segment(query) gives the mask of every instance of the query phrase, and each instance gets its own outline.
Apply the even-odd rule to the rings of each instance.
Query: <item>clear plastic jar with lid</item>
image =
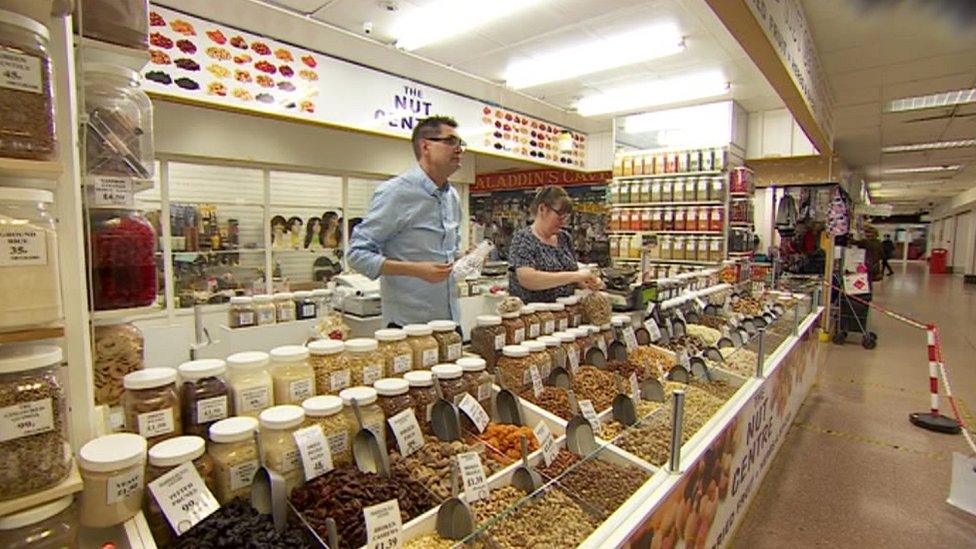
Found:
[[[350,437],[354,437],[359,428],[352,404],[353,400],[358,404],[363,423],[363,427],[371,431],[379,440],[381,448],[385,447],[385,437],[386,431],[385,427],[386,419],[382,409],[377,403],[378,397],[376,390],[370,387],[357,386],[342,390],[339,395],[343,403],[343,411],[350,429]]]
[[[344,354],[345,345],[342,341],[326,339],[311,341],[307,345],[310,352],[310,357],[309,361],[314,371],[316,391],[320,394],[331,394],[336,395],[342,390],[351,386],[351,375],[348,363]]]
[[[296,311],[296,319],[299,320],[313,319],[317,317],[317,306],[311,291],[298,291],[293,293]]]
[[[140,211],[133,210],[89,208],[89,237],[91,250],[92,292],[93,307],[97,310],[106,310],[148,306],[156,303],[157,291],[157,268],[155,255],[157,247],[156,232]]]
[[[87,135],[85,150],[85,167],[87,175],[92,175],[152,179],[154,175],[153,106],[148,96],[141,88],[141,77],[138,72],[119,65],[100,63],[87,63],[83,66],[84,106],[85,112],[91,121]],[[125,147],[118,147],[121,142]]]
[[[626,315],[617,315],[612,318],[611,323],[613,327],[613,335],[616,340],[623,344],[626,344],[626,337],[624,332],[627,327],[632,325],[630,317]]]
[[[53,214],[49,210],[54,199],[53,193],[43,190],[15,188],[0,188],[0,242],[18,245],[16,249],[11,245],[4,261],[0,262],[0,326],[2,330],[48,324],[60,321],[63,317],[59,277],[57,234]],[[0,85],[0,95],[6,90]]]
[[[471,344],[472,350],[486,361],[487,369],[493,373],[498,358],[506,342],[506,331],[500,316],[488,315],[481,315],[476,318],[477,325],[471,330]]]
[[[296,308],[293,294],[289,292],[281,292],[273,294],[274,303],[276,311],[276,323],[288,322],[296,320]]]
[[[184,434],[206,437],[210,426],[217,421],[224,419],[232,415],[229,396],[230,390],[226,378],[226,366],[224,361],[219,359],[201,359],[181,364],[178,368],[181,380],[181,398],[183,429]]]
[[[574,295],[557,299],[557,303],[560,303],[564,305],[569,319],[569,327],[574,328],[579,326],[582,322],[582,311],[579,302],[579,297]]]
[[[550,309],[550,304],[546,303],[537,303],[535,306],[537,316],[540,318],[541,324],[541,335],[551,335],[556,329],[556,319]]]
[[[210,427],[209,436],[211,441],[207,450],[214,464],[215,490],[214,495],[221,504],[237,498],[249,501],[252,481],[259,466],[257,447],[253,434],[258,431],[258,420],[252,417],[233,417],[216,422]]]
[[[438,361],[443,363],[455,361],[461,357],[462,345],[462,340],[461,336],[457,331],[457,324],[449,320],[438,320],[428,323],[433,331],[433,336],[438,343]]]
[[[161,442],[150,448],[148,454],[148,466],[146,470],[146,484],[150,483],[179,466],[191,462],[210,491],[214,492],[216,488],[213,461],[205,451],[205,439],[195,436],[181,436]],[[176,538],[158,503],[150,490],[146,502],[146,520],[157,544],[164,546]]]
[[[256,318],[256,325],[262,325],[275,324],[277,320],[277,309],[274,302],[274,298],[270,295],[262,294],[253,297],[253,301]]]
[[[230,301],[230,307],[228,311],[228,327],[233,328],[240,328],[253,326],[257,324],[256,312],[253,298],[248,296],[233,296]]]
[[[576,337],[576,344],[578,348],[581,364],[584,362],[586,354],[594,345],[594,339],[590,335],[589,328],[586,324],[579,327],[570,329],[569,332],[574,334]]]
[[[560,345],[564,352],[566,357],[566,364],[565,368],[567,372],[574,373],[580,364],[580,349],[576,343],[577,335],[572,331],[555,332],[552,337],[556,337],[560,342]]]
[[[504,388],[517,392],[526,387],[524,380],[528,374],[532,361],[529,357],[529,350],[525,346],[519,345],[511,345],[503,347],[503,355],[499,358],[496,369],[501,375],[501,383]],[[531,378],[529,380],[531,384]]]
[[[379,343],[379,350],[383,357],[386,375],[394,376],[401,375],[413,369],[413,350],[407,341],[407,334],[401,329],[382,329],[375,332],[374,337]]]
[[[374,387],[378,395],[378,403],[387,420],[405,410],[413,408],[413,402],[409,395],[409,384],[406,380],[398,378],[386,378],[375,381]],[[387,449],[392,450],[397,449],[397,441],[392,429],[387,421],[386,432]],[[418,415],[418,425],[420,420]]]
[[[505,329],[506,333],[506,345],[519,345],[525,340],[526,330],[525,324],[519,312],[512,312],[510,313],[505,313],[501,315],[502,321],[502,325]]]
[[[63,356],[60,347],[29,344],[0,345],[0,419],[0,497],[0,501],[36,493],[57,484],[68,475],[70,468],[70,450],[68,446],[66,396],[57,376]]]
[[[309,362],[310,350],[303,346],[289,345],[275,348],[270,351],[272,363],[270,374],[272,378],[274,393],[274,402],[279,405],[284,404],[299,404],[306,399],[316,394],[315,381],[315,373]]]
[[[350,428],[346,417],[342,414],[343,404],[341,398],[332,395],[328,396],[318,396],[307,399],[301,404],[305,412],[305,421],[302,427],[308,427],[314,425],[320,426],[328,444],[334,467],[341,467],[352,463],[352,451],[350,435]]]
[[[288,493],[304,481],[304,473],[301,463],[299,450],[293,435],[294,431],[300,428],[306,416],[302,407],[294,405],[281,405],[265,409],[259,416],[261,444],[265,465],[285,477],[286,488]]]
[[[17,513],[0,517],[0,547],[7,549],[41,549],[69,547],[76,547],[76,541],[78,522],[77,509],[73,504],[74,498],[71,494],[63,497]]]
[[[615,339],[614,331],[613,331],[611,323],[608,323],[600,326],[598,334],[602,341],[601,349],[604,353],[606,355],[610,345]]]
[[[550,356],[546,351],[546,344],[539,340],[528,341],[523,344],[530,352],[529,358],[532,364],[535,365],[543,381],[547,379],[551,372],[553,364]],[[523,383],[529,387],[532,383],[531,372],[527,370]]]
[[[129,373],[122,379],[125,390],[123,397],[125,431],[138,434],[146,438],[150,448],[159,442],[182,434],[182,424],[180,403],[176,385],[177,371],[171,368],[151,368]]]
[[[525,338],[528,340],[534,339],[541,335],[541,319],[536,313],[536,304],[527,304],[522,309],[520,315],[526,328],[525,333]]]
[[[555,319],[555,328],[553,334],[557,331],[566,331],[569,327],[569,314],[566,309],[566,304],[557,302],[549,305],[549,308]]]
[[[8,64],[24,67],[16,73],[20,81],[15,81],[0,87],[0,111],[3,115],[0,119],[0,156],[33,160],[54,160],[56,156],[56,144],[50,58],[49,51],[49,31],[44,25],[24,16],[5,10],[0,10],[0,36],[4,37],[1,44]]]
[[[380,352],[378,343],[375,339],[367,338],[356,338],[345,342],[345,352],[348,365],[351,375],[351,381],[354,386],[370,386],[377,380],[385,377],[384,358]]]
[[[456,364],[437,364],[431,370],[436,380],[440,385],[442,395],[444,399],[456,405],[458,405],[467,391],[467,385],[463,377],[463,372],[462,367]]]
[[[79,521],[84,527],[103,528],[120,524],[130,519],[141,510],[145,488],[145,465],[147,457],[147,442],[142,436],[126,433],[117,433],[96,438],[82,446],[78,453],[78,464],[84,487],[79,500]]]
[[[546,352],[549,354],[551,363],[551,370],[555,370],[557,368],[561,368],[568,371],[567,360],[567,356],[563,348],[562,348],[560,340],[554,335],[550,336],[544,336],[539,338],[539,341],[546,345]]]
[[[257,351],[232,354],[227,357],[228,379],[233,405],[234,413],[239,416],[245,416],[258,417],[261,411],[274,405],[273,390],[273,381],[267,370],[270,363],[270,356],[266,353]]]
[[[316,306],[316,313],[318,318],[320,318],[332,311],[329,302],[332,292],[326,289],[317,289],[312,291],[311,297]]]
[[[457,361],[457,365],[461,367],[463,372],[463,379],[467,387],[466,391],[474,397],[489,415],[491,414],[492,391],[493,379],[486,369],[487,365],[483,358],[475,357],[463,357]]]
[[[433,434],[432,428],[430,424],[431,412],[433,405],[437,399],[436,391],[433,385],[434,380],[432,372],[428,370],[415,370],[404,374],[404,378],[409,384],[409,394],[414,404],[415,412],[422,431],[426,434]]]
[[[408,337],[408,343],[411,347],[413,351],[413,369],[428,369],[438,363],[439,347],[437,340],[432,336],[433,330],[430,326],[423,324],[410,324],[403,328]]]

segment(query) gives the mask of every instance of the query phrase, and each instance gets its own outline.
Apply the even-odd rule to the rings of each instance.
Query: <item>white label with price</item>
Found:
[[[214,512],[220,507],[216,499],[206,486],[192,462],[187,462],[163,475],[148,485],[150,491],[173,530],[179,535],[184,533]]]
[[[602,427],[596,413],[594,406],[590,400],[582,400],[578,403],[581,415],[589,422],[595,435],[599,436],[602,432]]]
[[[448,361],[455,361],[461,357],[462,353],[462,343],[456,343],[448,346],[447,355]]]
[[[637,343],[635,332],[633,327],[628,325],[624,327],[623,334],[625,342],[628,352],[634,351],[638,346],[638,341]]]
[[[45,94],[42,75],[44,70],[40,56],[30,55],[24,55],[11,51],[0,51],[0,87],[19,91],[40,94]]]
[[[458,407],[463,412],[469,417],[479,432],[484,432],[490,420],[488,414],[476,399],[468,393],[465,393]]]
[[[107,480],[107,494],[106,505],[112,505],[122,501],[132,495],[143,486],[145,468],[139,467],[135,471],[114,476],[110,476]]]
[[[438,359],[438,349],[434,348],[432,349],[427,349],[422,352],[422,362],[424,368],[428,368],[436,364]]]
[[[164,408],[166,409],[150,412],[143,413],[137,415],[137,422],[138,434],[146,438],[162,435],[175,431],[174,414],[174,408]]]
[[[394,435],[401,455],[405,457],[411,455],[424,446],[424,438],[419,426],[416,416],[412,408],[408,408],[391,417],[387,420]]]
[[[645,329],[648,331],[651,342],[655,342],[659,341],[662,335],[660,329],[658,325],[654,319],[648,319],[644,324]]]
[[[637,377],[636,373],[631,373],[629,378],[630,392],[632,398],[637,399],[640,397],[640,391]]]
[[[314,425],[309,427],[296,430],[293,436],[299,451],[304,471],[305,480],[309,481],[332,470],[333,464],[330,447],[320,425]]]
[[[468,503],[472,503],[487,498],[490,492],[487,484],[483,466],[478,452],[459,453],[456,457]]]
[[[506,333],[501,333],[496,335],[494,341],[494,346],[495,350],[502,350],[505,345],[506,339]]]
[[[402,524],[399,504],[396,498],[380,504],[364,508],[363,511],[367,533],[367,548],[372,549],[400,549],[402,542]]]
[[[197,401],[196,405],[197,419],[197,423],[200,424],[223,419],[227,417],[228,409],[228,399],[226,395],[222,395]]]
[[[580,356],[578,347],[574,343],[570,348],[568,355],[568,359],[570,371],[574,377],[579,369],[580,363]]]
[[[544,389],[540,372],[535,365],[530,367],[530,373],[534,396],[539,399]]]
[[[0,409],[0,443],[23,437],[48,432],[54,430],[52,399],[41,399],[5,407]]]
[[[0,227],[0,267],[21,266],[42,266],[47,264],[47,240],[44,231],[24,226],[6,225]]]
[[[393,360],[393,369],[395,374],[401,374],[411,370],[412,368],[412,355],[408,354],[404,354],[395,356]]]
[[[558,449],[553,438],[551,431],[544,421],[540,421],[538,425],[532,430],[535,436],[543,453],[543,457],[547,467],[551,465],[558,453]]]
[[[134,204],[133,197],[133,187],[131,179],[120,177],[90,177],[87,182],[92,188],[95,207],[108,207],[133,208]]]

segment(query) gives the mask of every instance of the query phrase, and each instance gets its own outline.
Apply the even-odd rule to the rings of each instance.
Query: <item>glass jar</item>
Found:
[[[346,418],[342,413],[343,406],[342,399],[337,396],[318,396],[307,399],[302,403],[306,418],[303,427],[318,425],[322,430],[330,450],[334,467],[342,467],[352,463],[352,451],[350,435],[350,428]]]
[[[546,345],[546,351],[549,355],[550,361],[550,373],[557,368],[568,370],[566,353],[562,347],[560,339],[554,335],[540,337],[538,340]],[[544,379],[549,379],[547,374]]]
[[[315,301],[312,297],[312,291],[299,291],[293,293],[293,297],[295,305],[296,317],[297,320],[302,320],[313,319],[317,317],[317,306]]]
[[[457,331],[457,324],[449,320],[439,320],[428,323],[433,331],[433,336],[438,343],[438,362],[453,362],[461,357],[462,345],[462,340],[461,336]]]
[[[569,327],[574,328],[579,326],[582,322],[582,310],[579,304],[579,297],[574,295],[557,299],[557,303],[561,303],[565,305],[566,311],[569,318]]]
[[[28,344],[0,344],[0,465],[0,501],[37,493],[59,483],[69,474],[71,460],[67,434],[67,421],[66,396],[57,376],[63,356],[60,347]]]
[[[550,309],[550,304],[546,303],[539,303],[535,305],[536,310],[541,322],[541,335],[550,335],[556,330],[556,319]]]
[[[460,403],[464,395],[467,391],[467,385],[464,380],[462,367],[456,364],[439,364],[434,366],[431,370],[434,377],[440,385],[442,395],[444,399],[456,405]]]
[[[327,339],[323,339],[310,342],[306,345],[311,353],[309,361],[314,371],[316,391],[320,394],[331,394],[336,395],[342,390],[351,386],[351,375],[348,363],[344,354],[345,345],[342,341]]]
[[[253,326],[257,324],[256,312],[253,298],[248,296],[235,296],[230,299],[230,307],[228,311],[228,327],[233,328],[240,328]]]
[[[354,386],[366,386],[371,385],[377,380],[385,377],[384,358],[379,351],[378,343],[375,339],[367,338],[358,338],[345,341],[345,353],[351,376],[351,381]]]
[[[226,380],[226,366],[224,361],[219,359],[202,359],[183,363],[177,368],[182,381],[180,399],[182,409],[183,433],[206,438],[211,424],[233,415],[230,409],[229,395],[230,390]]]
[[[157,267],[155,257],[157,242],[154,228],[139,211],[131,210],[89,208],[91,282],[93,307],[97,310],[107,310],[148,306],[155,303],[157,295]]]
[[[377,438],[381,448],[385,447],[386,419],[382,410],[378,404],[378,394],[374,388],[359,386],[342,390],[339,395],[344,406],[343,413],[348,424],[351,439],[358,432],[359,427],[352,404],[353,400],[358,404],[363,423],[363,427],[371,431]]]
[[[503,347],[503,355],[499,358],[496,368],[497,372],[500,372],[500,385],[504,388],[516,392],[521,391],[525,386],[524,381],[532,363],[529,357],[529,349],[522,345],[511,345]]]
[[[555,324],[554,333],[558,331],[564,331],[569,328],[569,314],[566,309],[566,304],[557,302],[549,305],[549,308],[553,315],[555,320]]]
[[[277,309],[274,302],[274,298],[270,295],[261,294],[253,297],[253,301],[257,325],[267,325],[276,323],[277,313]]]
[[[180,404],[176,384],[176,370],[169,368],[150,368],[130,373],[123,378],[124,391],[123,400],[126,432],[136,433],[147,439],[150,449],[159,442],[182,434],[182,425]]]
[[[3,115],[0,119],[0,156],[33,160],[55,160],[57,156],[49,48],[49,32],[44,25],[24,16],[5,10],[0,10],[0,44],[7,66],[18,66],[27,70],[17,71],[17,81],[11,75],[0,88],[0,111]]]
[[[577,328],[571,329],[570,332],[576,336],[576,344],[578,349],[581,365],[585,360],[586,354],[594,345],[594,340],[590,335],[588,325],[584,325]]]
[[[414,404],[414,408],[422,431],[426,434],[434,434],[430,422],[432,408],[437,399],[436,391],[433,385],[434,378],[432,373],[428,370],[415,370],[404,374],[404,378],[409,384],[409,394]]]
[[[382,329],[375,332],[374,337],[379,343],[379,351],[383,357],[385,373],[391,376],[401,375],[413,369],[413,350],[407,342],[407,334],[401,329]]]
[[[150,179],[154,177],[155,155],[153,140],[153,106],[148,96],[141,88],[141,77],[138,72],[122,66],[103,63],[85,63],[83,67],[84,109],[88,119],[85,150],[85,164],[86,175]]]
[[[408,337],[407,341],[413,351],[413,368],[418,369],[428,369],[437,363],[439,352],[439,346],[437,340],[432,336],[433,330],[430,326],[423,324],[410,324],[403,328]]]
[[[541,335],[541,319],[536,313],[536,304],[527,304],[522,309],[520,315],[526,328],[525,333],[525,338],[528,340],[534,339]]]
[[[147,457],[147,442],[142,436],[128,433],[118,433],[98,437],[83,445],[78,453],[79,471],[84,484],[79,500],[79,521],[81,525],[93,528],[104,528],[120,524],[130,519],[141,510],[145,488],[145,465]]]
[[[316,289],[311,292],[311,297],[316,306],[316,313],[318,318],[321,318],[331,311],[331,307],[329,302],[332,292],[326,289]]]
[[[500,316],[490,315],[479,315],[476,319],[476,325],[471,332],[471,346],[473,351],[485,360],[489,371],[493,372],[498,358],[506,342],[506,331]]]
[[[491,413],[492,390],[493,380],[491,375],[487,371],[487,364],[484,359],[477,357],[463,357],[457,361],[457,365],[461,367],[463,374],[462,378],[466,386],[466,392],[472,395],[479,402],[486,412]]]
[[[93,372],[95,400],[96,404],[112,406],[119,405],[123,392],[123,376],[143,367],[144,341],[141,331],[132,324],[114,324],[94,327],[93,352]]]
[[[274,399],[275,405],[288,404],[299,404],[306,399],[316,394],[315,385],[315,373],[309,362],[310,352],[305,346],[289,345],[274,348],[270,351],[270,355],[272,364],[270,369],[273,385]]]
[[[287,494],[303,482],[304,476],[297,444],[293,436],[294,431],[300,428],[306,416],[302,407],[294,405],[279,405],[267,409],[261,412],[259,416],[261,445],[265,466],[281,474],[285,480]]]
[[[0,264],[0,329],[4,330],[56,323],[63,318],[60,287],[57,234],[53,214],[49,211],[54,198],[51,192],[43,190],[0,187],[0,244],[6,252]],[[0,97],[9,90],[0,85]],[[0,29],[3,25],[2,13],[0,9]],[[5,118],[9,112],[0,110]],[[0,120],[1,127],[6,120]]]
[[[258,417],[263,410],[274,405],[273,392],[273,382],[267,368],[270,363],[270,358],[268,354],[260,351],[235,353],[227,357],[228,377],[234,412],[238,416]]]
[[[552,362],[550,356],[546,351],[546,344],[538,340],[533,340],[522,343],[530,352],[529,358],[531,362],[536,368],[542,379],[546,380],[550,374],[552,369]],[[529,387],[532,383],[531,372],[527,371],[524,375],[523,384]]]
[[[148,450],[148,466],[146,470],[146,481],[147,485],[181,465],[191,462],[210,491],[214,492],[216,488],[213,461],[205,451],[205,439],[195,436],[180,436],[157,444]],[[146,501],[146,520],[157,544],[163,547],[175,539],[174,533],[151,491],[149,491]]]
[[[710,180],[709,200],[714,201],[726,201],[726,182],[724,177],[716,177]]]
[[[413,408],[413,402],[409,395],[409,384],[406,380],[398,378],[386,378],[375,381],[374,387],[378,395],[377,403],[383,411],[385,418],[389,419],[406,410]],[[396,437],[387,420],[386,430],[386,441],[388,450],[396,450],[398,446]],[[418,416],[418,426],[420,421]]]
[[[76,547],[77,523],[77,509],[73,504],[74,498],[71,494],[50,502],[26,510],[0,518],[0,547],[7,549],[51,549],[67,547]]]
[[[502,321],[502,325],[505,329],[506,333],[506,345],[516,345],[520,344],[524,341],[526,332],[524,323],[520,316],[520,312],[506,313],[501,315]]]
[[[296,318],[296,308],[293,294],[289,292],[281,292],[273,294],[274,303],[276,311],[276,322],[278,323],[294,321]]]
[[[565,367],[567,372],[575,373],[580,364],[580,350],[576,343],[577,336],[571,331],[555,332],[553,336],[558,339],[561,347],[566,358]]]
[[[207,450],[214,464],[215,496],[222,505],[234,499],[250,500],[251,487],[259,462],[254,433],[258,431],[258,420],[252,417],[232,417],[214,423],[209,430],[210,443]]]

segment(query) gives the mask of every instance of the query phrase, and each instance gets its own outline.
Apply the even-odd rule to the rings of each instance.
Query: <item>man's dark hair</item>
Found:
[[[458,124],[453,117],[440,115],[436,115],[418,121],[413,130],[411,140],[416,159],[419,159],[421,155],[421,141],[426,138],[438,137],[440,132],[441,125],[446,125],[452,128],[457,128]]]

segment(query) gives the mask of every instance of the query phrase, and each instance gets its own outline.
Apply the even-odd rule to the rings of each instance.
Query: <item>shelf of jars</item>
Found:
[[[20,329],[9,331],[0,332],[0,344],[36,341],[63,337],[64,333],[64,327],[60,325],[55,326],[39,327]]]
[[[670,259],[648,258],[647,262],[651,263],[674,264],[697,265],[718,265],[722,263],[721,261],[706,261],[692,260]],[[642,262],[642,258],[622,257],[613,257],[612,260],[627,263],[638,263]]]
[[[679,206],[723,206],[724,202],[717,200],[687,200],[684,201],[650,202],[637,202],[610,204],[609,208],[641,208],[656,207]]]
[[[720,236],[724,233],[721,231],[697,231],[693,230],[689,231],[679,230],[609,230],[607,234],[630,234],[651,235],[655,234],[674,235],[693,235],[716,236]]]

